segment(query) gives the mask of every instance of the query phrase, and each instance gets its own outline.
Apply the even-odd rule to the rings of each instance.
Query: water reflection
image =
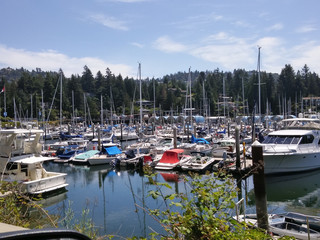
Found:
[[[48,171],[55,171],[67,173],[67,181],[69,185],[66,192],[51,197],[44,200],[44,206],[51,213],[56,214],[58,208],[60,211],[59,215],[64,216],[63,212],[69,207],[68,201],[73,201],[71,206],[75,213],[75,218],[80,218],[83,209],[90,209],[90,216],[94,221],[95,225],[99,227],[101,235],[106,234],[113,234],[125,237],[141,236],[147,238],[149,233],[154,230],[158,232],[162,231],[160,225],[151,217],[147,213],[144,209],[160,209],[165,207],[163,200],[159,199],[155,200],[147,196],[150,190],[155,190],[154,186],[148,183],[148,179],[140,172],[130,169],[113,170],[109,165],[93,166],[77,166],[77,165],[48,163],[45,167]],[[318,171],[290,175],[266,177],[266,187],[269,212],[294,211],[311,214],[320,213],[320,189],[318,181],[320,178],[320,170]],[[165,182],[173,188],[162,188],[163,194],[179,193],[188,192],[188,187],[182,179],[184,175],[178,172],[160,172],[156,177],[156,181]],[[238,190],[240,189],[238,197],[235,201],[239,200],[243,197],[248,205],[255,209],[254,199],[252,177],[242,181],[237,181]]]
[[[64,217],[64,213],[70,208],[75,212],[75,219],[81,219],[81,214],[84,209],[90,209],[90,216],[100,231],[99,235],[110,234],[125,237],[141,236],[146,238],[153,229],[161,233],[162,229],[156,221],[145,212],[146,208],[156,209],[161,207],[162,201],[155,201],[151,198],[146,197],[148,191],[153,190],[153,186],[147,183],[147,179],[139,172],[132,170],[122,170],[120,171],[112,169],[109,165],[93,166],[65,165],[62,164],[48,163],[46,167],[47,171],[54,170],[67,173],[67,181],[69,185],[64,198],[46,208],[51,213],[58,214]],[[71,206],[68,201],[72,201]],[[49,201],[50,198],[45,200]]]
[[[266,176],[265,180],[266,184],[266,188],[268,211],[270,213],[277,213],[287,211],[292,211],[312,215],[320,215],[320,186],[319,182],[320,176],[320,169],[315,171],[306,172],[295,174],[291,174],[270,176]],[[249,188],[247,206],[247,210],[249,209],[250,213],[255,212],[255,202],[254,191],[251,176],[249,183],[250,187]]]
[[[179,182],[181,180],[180,177],[179,173],[177,172],[158,172],[166,182],[173,183],[171,182],[175,183]]]
[[[280,176],[270,176],[266,177],[266,183],[267,197],[268,201],[279,202],[291,201],[293,200],[297,201],[308,198],[312,196],[319,198],[319,186],[320,172],[318,169],[317,171],[307,172],[296,174],[292,174]]]

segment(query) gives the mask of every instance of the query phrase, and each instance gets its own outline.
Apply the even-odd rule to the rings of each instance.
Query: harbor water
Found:
[[[44,167],[49,171],[55,171],[67,173],[67,191],[46,198],[42,200],[43,207],[53,214],[59,214],[63,219],[68,211],[72,210],[76,221],[81,219],[83,210],[89,210],[88,217],[92,219],[99,230],[99,235],[111,234],[117,236],[115,239],[137,236],[142,237],[148,237],[148,234],[153,231],[159,232],[163,231],[159,224],[144,210],[149,209],[161,209],[164,203],[160,200],[155,200],[151,197],[147,197],[149,190],[155,190],[155,187],[147,183],[147,179],[141,172],[126,169],[120,170],[114,170],[109,165],[93,166],[83,166],[68,164],[60,164],[49,162]],[[298,174],[293,174],[281,176],[270,176],[266,177],[266,185],[268,205],[268,213],[277,213],[291,211],[320,216],[320,187],[318,181],[320,178],[320,170]],[[172,189],[165,189],[168,191],[182,192],[186,191],[186,187],[183,181],[179,181],[179,177],[182,173],[167,172],[157,174],[158,181],[169,183]],[[242,196],[245,200],[246,204],[246,213],[255,213],[255,205],[252,176],[241,182]]]

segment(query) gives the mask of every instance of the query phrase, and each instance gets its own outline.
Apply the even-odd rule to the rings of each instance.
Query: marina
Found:
[[[152,209],[158,209],[163,207],[163,202],[154,200],[148,195],[148,191],[155,190],[153,186],[147,184],[147,179],[140,171],[121,169],[123,170],[116,170],[102,165],[98,166],[81,166],[69,164],[56,164],[49,161],[46,165],[47,170],[54,169],[57,171],[67,173],[67,181],[69,185],[66,192],[47,198],[42,201],[43,206],[51,213],[60,213],[63,217],[66,211],[70,208],[75,212],[75,219],[80,218],[83,209],[90,209],[90,214],[101,235],[106,234],[113,234],[118,236],[127,237],[138,236],[147,237],[152,230],[161,232],[162,230],[159,224],[140,207],[147,206]],[[295,175],[282,179],[277,179],[277,184],[273,183],[273,179],[266,179],[268,213],[281,213],[289,211],[312,215],[320,216],[320,187],[316,176],[320,176],[320,169],[306,174],[304,179],[299,175]],[[186,187],[181,180],[182,176],[188,176],[179,172],[165,171],[167,172],[158,172],[158,181],[168,183],[172,188],[171,192],[181,193],[185,191]],[[242,195],[247,200],[246,205],[246,213],[255,213],[255,200],[253,192],[253,185],[252,176],[241,181]],[[293,186],[286,190],[286,186]]]
[[[71,212],[73,217],[70,221],[74,223],[83,216],[84,209],[89,211],[87,218],[91,218],[100,235],[113,235],[117,238],[126,237],[146,237],[153,232],[162,233],[165,229],[148,213],[147,209],[164,209],[163,201],[152,199],[149,193],[156,190],[156,186],[148,184],[149,178],[145,174],[143,167],[148,166],[156,176],[157,181],[168,184],[172,187],[165,190],[166,194],[188,193],[189,187],[182,179],[192,179],[191,172],[212,175],[218,171],[226,171],[234,181],[234,185],[238,187],[238,199],[234,199],[235,203],[242,198],[243,204],[242,210],[247,214],[256,214],[256,208],[261,196],[257,196],[255,190],[257,182],[256,176],[265,177],[266,201],[266,213],[270,215],[291,212],[316,216],[320,216],[320,187],[317,183],[319,172],[316,157],[312,157],[313,166],[307,169],[302,168],[297,171],[290,171],[286,169],[285,174],[270,172],[269,161],[285,164],[285,161],[274,161],[273,155],[289,158],[293,156],[298,167],[303,165],[301,161],[308,161],[303,154],[317,155],[318,147],[317,121],[305,118],[297,118],[289,122],[291,133],[284,124],[280,130],[270,131],[258,140],[248,141],[249,135],[239,138],[242,131],[239,127],[225,129],[217,128],[210,134],[200,136],[194,126],[186,135],[183,129],[174,128],[157,129],[156,135],[140,133],[141,140],[110,138],[110,132],[106,143],[99,127],[90,134],[93,140],[80,139],[83,133],[72,134],[68,133],[63,135],[67,140],[52,140],[40,141],[42,130],[30,129],[23,129],[2,130],[2,147],[12,157],[10,161],[23,164],[25,170],[18,166],[16,171],[10,164],[8,170],[15,171],[12,175],[21,178],[22,173],[32,176],[22,182],[26,185],[31,185],[36,178],[42,181],[41,188],[34,190],[27,190],[29,194],[45,193],[40,203],[51,214],[61,216],[61,219],[68,219]],[[44,184],[44,177],[54,173],[63,177],[63,182],[55,181],[61,185],[55,186],[48,182]],[[74,149],[71,157],[62,156],[61,151],[72,147]],[[275,224],[270,220],[270,228],[275,225],[274,232],[280,230],[285,222]],[[261,169],[259,165],[261,160],[265,161],[261,173],[256,173],[256,168]],[[26,169],[28,162],[32,164],[42,163],[37,167]],[[27,160],[33,153],[39,160]],[[62,220],[58,227],[65,228],[67,223]],[[294,127],[293,123],[305,122],[302,126]],[[37,174],[39,166],[42,166],[41,175]],[[76,141],[85,145],[78,148]],[[230,212],[229,215],[235,216],[237,212]],[[24,138],[18,134],[27,134]],[[257,156],[257,150],[262,151]],[[277,170],[283,169],[277,166]]]

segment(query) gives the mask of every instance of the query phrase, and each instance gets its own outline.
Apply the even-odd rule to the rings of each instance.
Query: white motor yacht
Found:
[[[297,172],[313,170],[319,168],[320,168],[320,119],[296,118],[294,119],[289,119],[283,120],[284,128],[280,130],[269,133],[261,144],[263,148],[264,170],[265,174],[273,174]]]
[[[0,162],[1,180],[8,181],[16,181],[22,184],[22,189],[30,194],[39,194],[48,192],[59,189],[64,188],[68,185],[66,182],[66,173],[51,172],[47,172],[41,163],[54,159],[51,157],[45,157],[41,155],[42,146],[39,142],[43,130],[27,129],[5,129],[0,131]]]

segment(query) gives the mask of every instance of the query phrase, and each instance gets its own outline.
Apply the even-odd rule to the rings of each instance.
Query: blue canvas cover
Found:
[[[203,138],[197,138],[193,136],[195,135],[192,135],[191,139],[191,143],[200,143],[209,144],[209,142]]]
[[[121,154],[122,152],[117,146],[114,146],[106,148],[105,149],[108,155],[114,155]]]

